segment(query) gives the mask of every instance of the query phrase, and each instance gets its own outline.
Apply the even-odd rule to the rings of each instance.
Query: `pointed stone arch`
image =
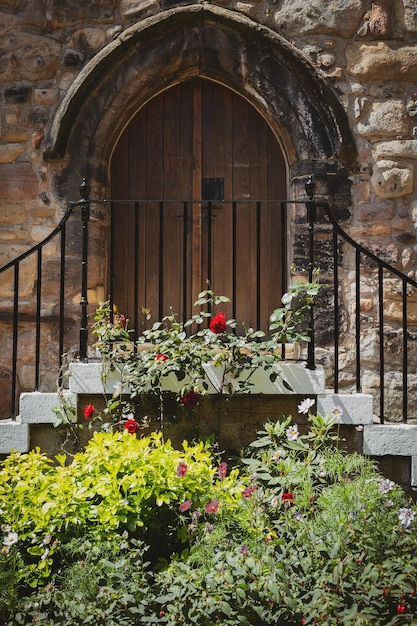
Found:
[[[45,137],[44,158],[64,161],[67,175],[60,180],[64,195],[75,195],[81,176],[87,176],[101,194],[106,192],[108,165],[113,147],[130,118],[149,100],[174,84],[193,77],[202,77],[226,85],[248,100],[264,117],[281,143],[287,157],[291,194],[296,194],[306,175],[315,174],[326,180],[326,193],[349,195],[350,184],[348,178],[356,161],[355,145],[346,116],[333,90],[305,57],[277,33],[235,12],[208,4],[171,9],[146,19],[128,28],[91,60],[77,77],[58,108]]]

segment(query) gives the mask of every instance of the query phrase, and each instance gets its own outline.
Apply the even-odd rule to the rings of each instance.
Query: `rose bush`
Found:
[[[107,404],[105,415],[113,418],[115,423],[119,424],[132,417],[135,411],[135,399],[149,394],[159,400],[159,413],[161,420],[164,414],[163,391],[168,385],[169,380],[177,389],[177,401],[188,410],[194,409],[209,388],[206,367],[209,363],[218,368],[222,373],[219,385],[222,391],[247,393],[251,392],[251,377],[258,367],[270,370],[270,374],[275,380],[279,374],[272,367],[281,360],[281,348],[283,343],[294,342],[308,342],[310,338],[306,314],[316,301],[321,285],[316,274],[313,283],[295,283],[282,298],[283,306],[273,312],[270,318],[270,338],[266,337],[264,332],[238,325],[235,319],[226,320],[224,312],[214,310],[230,300],[224,296],[217,296],[209,289],[200,293],[195,305],[199,310],[192,318],[184,323],[179,322],[174,314],[165,317],[143,332],[134,347],[131,342],[126,319],[113,316],[108,302],[101,304],[96,311],[93,331],[97,338],[96,347],[101,357],[104,389],[111,371],[118,371],[120,380]],[[131,401],[130,405],[122,396],[124,389],[129,389]],[[231,390],[225,381],[231,377],[236,382]],[[102,419],[101,415],[95,414],[95,419]]]

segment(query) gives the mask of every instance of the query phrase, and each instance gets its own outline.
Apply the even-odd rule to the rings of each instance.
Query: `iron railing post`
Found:
[[[81,278],[81,301],[80,299],[81,313],[80,332],[79,339],[80,361],[87,361],[88,333],[87,311],[88,303],[88,228],[90,213],[90,207],[89,196],[91,188],[87,183],[84,177],[80,189],[80,194],[82,199],[79,203],[81,209],[82,231],[82,262],[81,269],[82,273]]]
[[[314,275],[314,225],[316,218],[316,203],[312,200],[315,192],[315,184],[311,175],[305,185],[305,190],[309,199],[306,203],[308,227],[308,281],[312,284]],[[307,365],[309,369],[314,370],[315,368],[315,348],[314,325],[314,309],[312,305],[309,310],[309,333],[310,339],[307,350]]]

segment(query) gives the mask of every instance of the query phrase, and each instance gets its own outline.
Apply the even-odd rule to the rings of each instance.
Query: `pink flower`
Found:
[[[177,477],[182,478],[184,477],[187,471],[187,464],[184,462],[180,462],[177,467],[176,473],[177,475]]]
[[[226,324],[225,315],[223,312],[219,312],[211,321],[209,326],[211,331],[216,334],[220,334],[225,332],[226,328]]]
[[[133,419],[129,419],[125,422],[124,427],[130,434],[135,434],[139,428],[139,424]]]
[[[86,420],[90,419],[93,415],[95,411],[95,409],[94,405],[90,404],[89,404],[85,406],[84,411],[84,416]]]
[[[220,479],[224,479],[226,477],[227,471],[227,463],[225,462],[221,462],[218,468],[218,475]]]
[[[248,498],[251,497],[252,494],[256,487],[255,485],[250,485],[243,490],[242,495],[244,498]]]
[[[217,513],[219,506],[219,502],[217,501],[209,501],[205,506],[206,513],[210,514],[214,514]]]
[[[181,400],[183,405],[187,408],[193,409],[198,403],[200,398],[199,394],[193,391],[190,391],[182,396]]]
[[[182,513],[187,511],[188,510],[189,510],[192,505],[192,500],[186,500],[180,504],[179,507],[179,511]]]

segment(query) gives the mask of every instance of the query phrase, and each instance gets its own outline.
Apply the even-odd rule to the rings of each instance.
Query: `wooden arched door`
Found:
[[[142,330],[143,310],[149,310],[153,322],[173,309],[183,320],[191,316],[193,303],[199,291],[206,288],[208,279],[215,293],[231,297],[232,303],[224,307],[226,315],[255,328],[267,329],[269,315],[280,303],[285,272],[285,252],[282,241],[285,221],[279,201],[286,198],[286,173],[284,157],[276,139],[267,123],[247,101],[226,88],[210,81],[197,79],[176,85],[152,100],[137,113],[119,139],[111,161],[111,198],[133,202],[116,202],[113,217],[113,269],[114,301],[129,317],[132,326]]]

